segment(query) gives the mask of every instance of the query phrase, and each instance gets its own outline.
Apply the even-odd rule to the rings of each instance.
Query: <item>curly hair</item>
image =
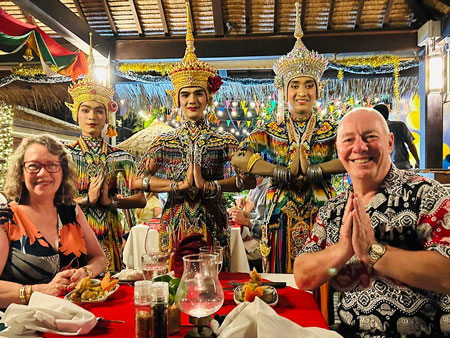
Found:
[[[61,142],[51,135],[46,134],[42,135],[28,137],[22,140],[21,144],[19,145],[9,163],[4,189],[4,193],[9,200],[13,200],[20,204],[28,203],[29,193],[23,181],[23,171],[22,167],[25,153],[28,147],[32,144],[40,144],[46,147],[49,152],[53,155],[59,156],[63,172],[61,184],[55,195],[54,200],[54,205],[65,204],[69,205],[74,203],[73,199],[77,190],[76,183],[77,176],[74,163],[71,154]]]

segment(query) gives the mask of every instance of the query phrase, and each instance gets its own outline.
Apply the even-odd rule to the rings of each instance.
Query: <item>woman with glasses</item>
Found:
[[[61,143],[51,136],[43,135],[24,139],[17,149],[9,166],[4,192],[10,203],[1,205],[0,210],[0,249],[0,308],[5,308],[12,303],[27,304],[33,291],[59,296],[74,287],[79,280],[87,276],[92,277],[104,271],[106,266],[105,256],[81,209],[73,201],[76,190],[76,174],[71,155]]]

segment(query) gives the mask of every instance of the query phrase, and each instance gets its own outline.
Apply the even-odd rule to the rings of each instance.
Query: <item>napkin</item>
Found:
[[[218,338],[271,338],[280,336],[280,328],[284,338],[294,337],[311,338],[332,338],[343,337],[337,333],[322,328],[312,327],[305,328],[279,315],[267,304],[259,298],[255,298],[255,300],[251,303],[246,302],[242,303],[229,313],[219,328],[217,321],[211,321],[211,327]]]
[[[5,324],[8,329],[0,332],[0,336],[9,337],[33,337],[34,331],[55,333],[61,335],[72,336],[86,334],[96,325],[97,321],[96,317],[90,312],[66,300],[38,292],[33,292],[28,305],[14,304],[10,304],[6,310],[1,316],[0,322]]]
[[[186,255],[195,254],[199,254],[200,247],[209,245],[203,238],[203,235],[195,233],[187,236],[179,242],[175,250],[173,258],[173,269],[177,278],[181,277],[183,273],[184,267],[183,260],[182,258]]]

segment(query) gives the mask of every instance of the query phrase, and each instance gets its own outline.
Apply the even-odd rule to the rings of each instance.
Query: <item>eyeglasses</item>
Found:
[[[44,164],[34,161],[26,161],[22,165],[27,172],[30,173],[36,173],[40,172],[41,168],[43,167],[50,173],[56,173],[60,171],[62,167],[61,163],[60,161],[48,162]]]

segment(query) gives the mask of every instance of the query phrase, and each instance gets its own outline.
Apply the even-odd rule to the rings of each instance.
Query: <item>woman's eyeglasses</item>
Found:
[[[62,167],[62,166],[60,161],[48,162],[44,164],[34,161],[26,161],[22,165],[27,172],[30,173],[38,173],[41,169],[43,167],[50,173],[56,173],[60,171]]]

